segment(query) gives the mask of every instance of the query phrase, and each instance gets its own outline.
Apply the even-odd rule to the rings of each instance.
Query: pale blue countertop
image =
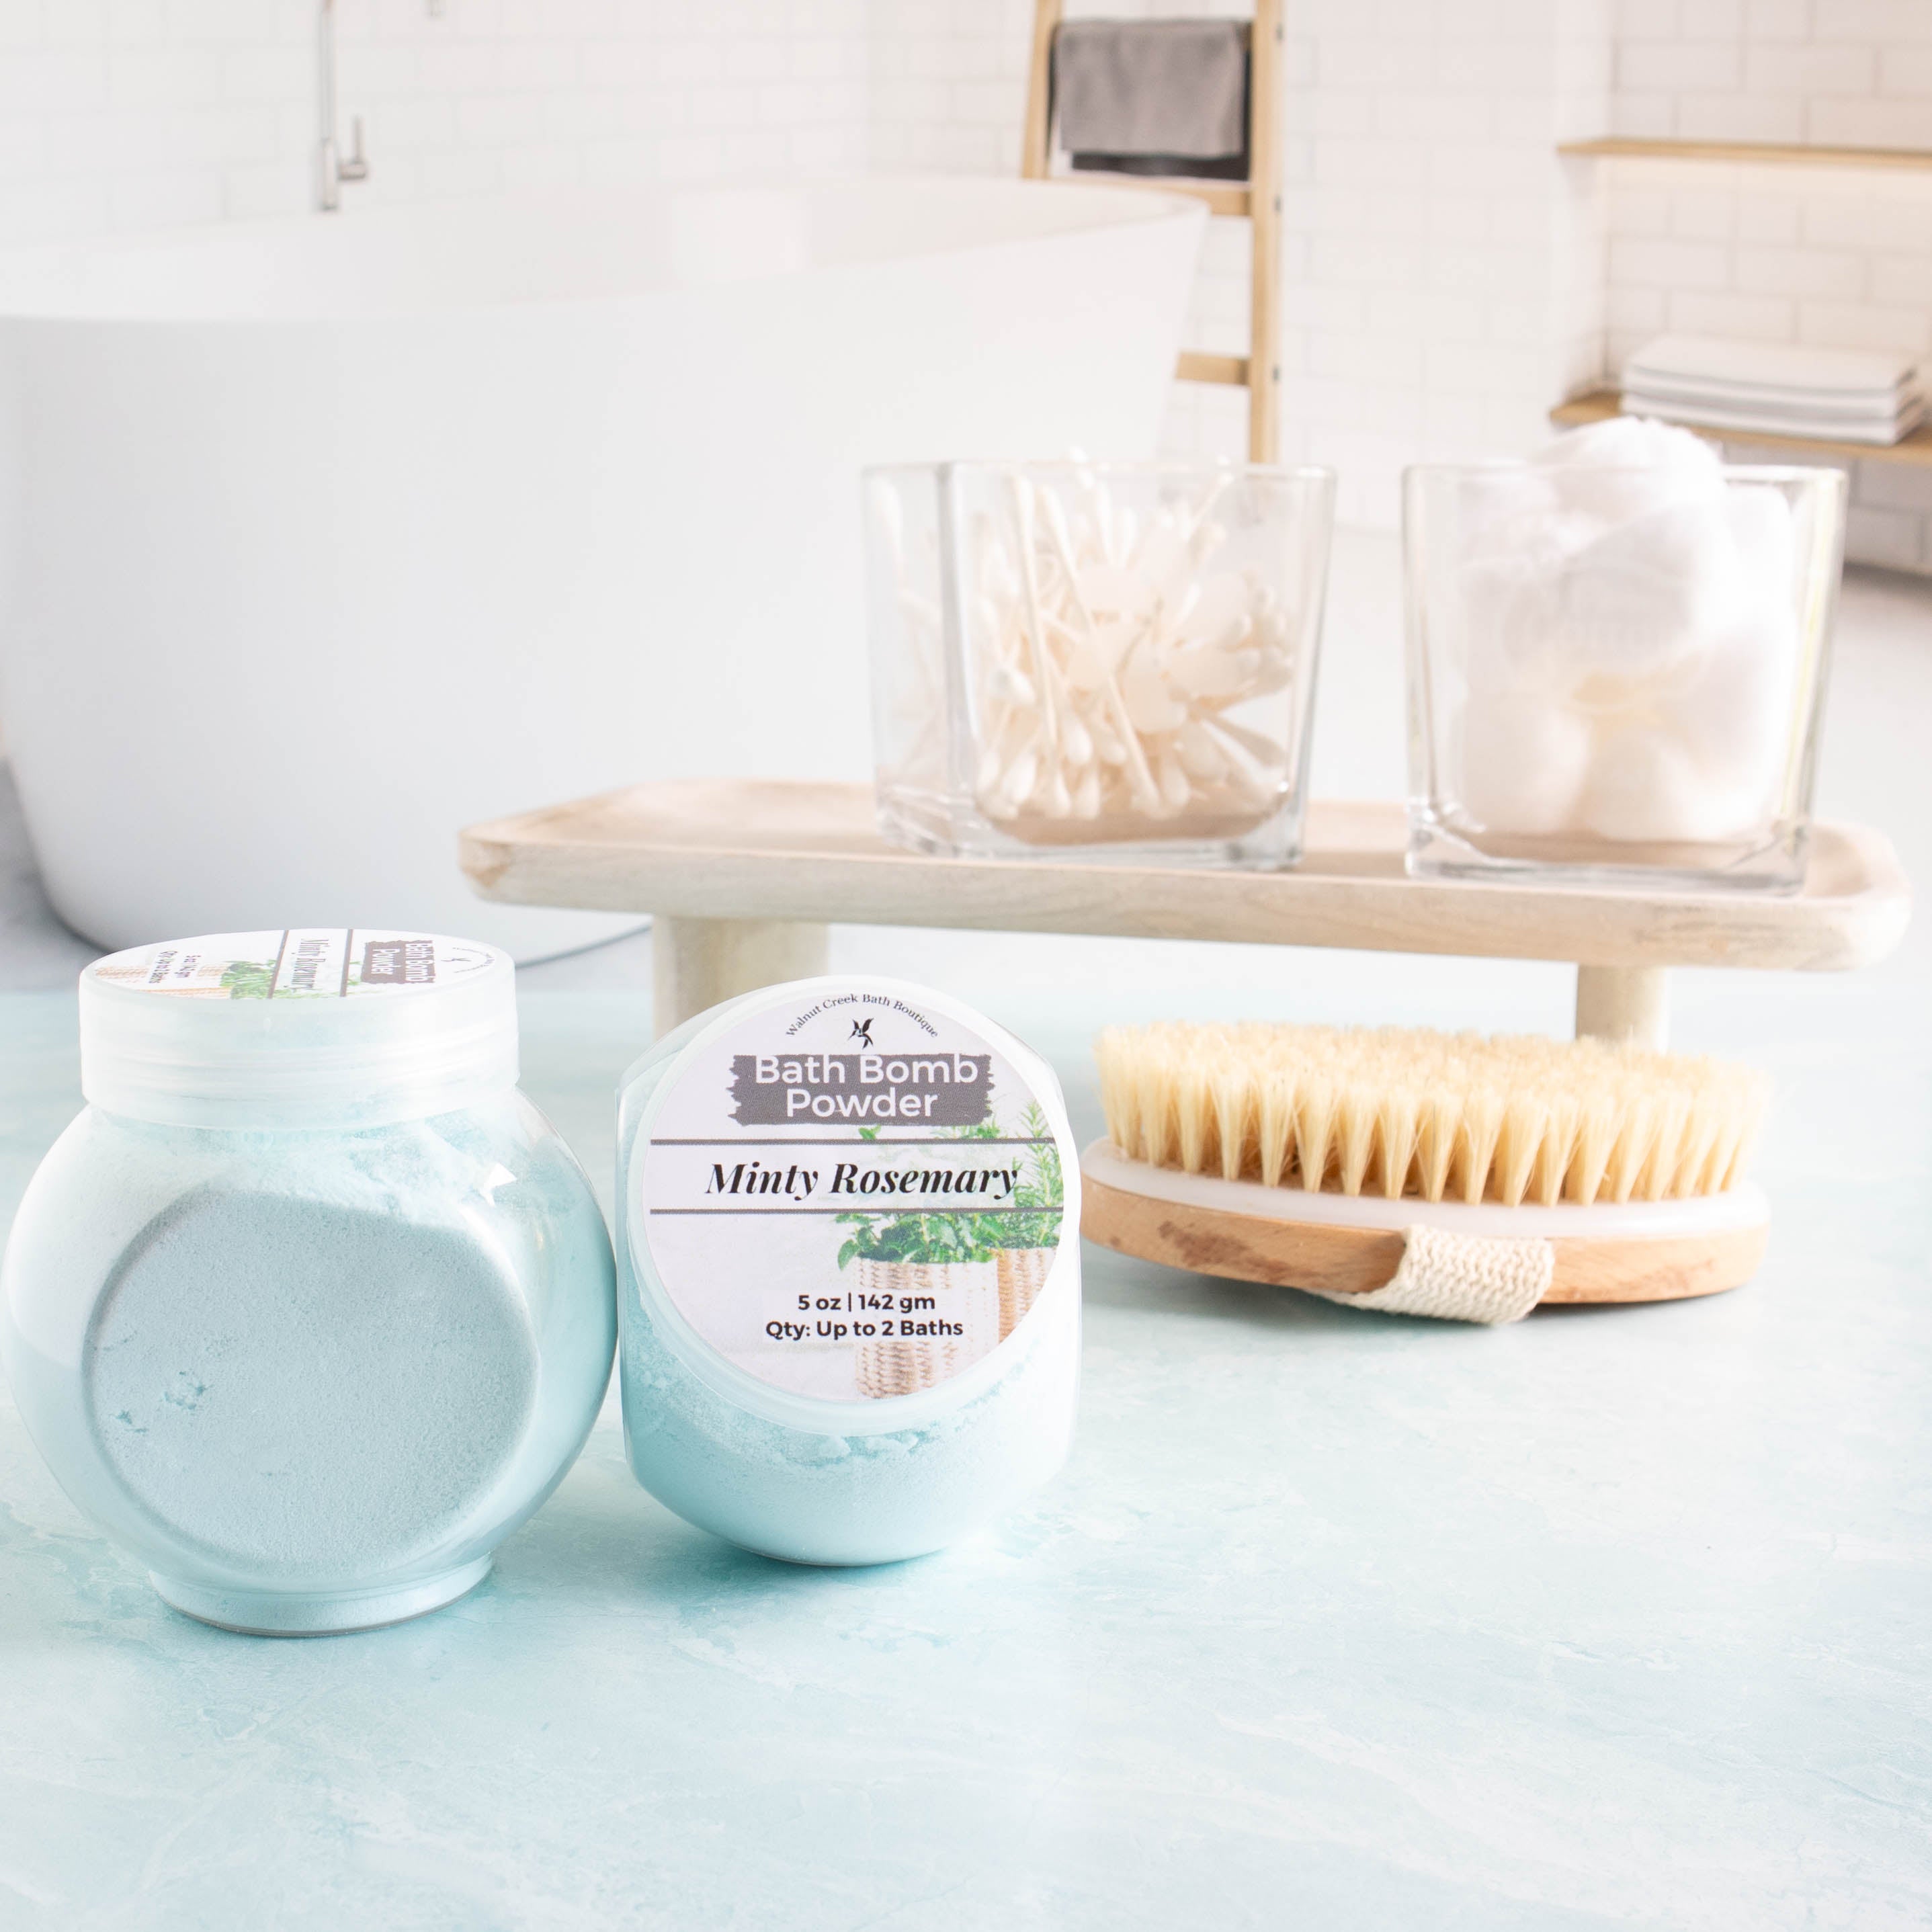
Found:
[[[1908,1928],[1932,1922],[1932,1040],[1920,975],[1856,982],[1686,976],[1679,1038],[1770,1064],[1783,1097],[1760,1168],[1777,1212],[1772,1256],[1756,1283],[1728,1298],[1650,1309],[1544,1312],[1498,1331],[1379,1317],[1141,1265],[1090,1249],[1084,1413],[1073,1465],[1035,1505],[970,1547],[894,1569],[816,1574],[742,1556],[676,1522],[633,1484],[611,1406],[579,1466],[471,1598],[392,1631],[296,1643],[236,1638],[176,1617],[64,1502],[8,1408],[0,1420],[0,1926],[61,1929],[780,1928],[788,1932],[1027,1932],[1027,1928]],[[644,1039],[644,1003],[632,994],[544,994],[526,1000],[526,1079],[606,1187],[610,1084]],[[70,1001],[26,994],[0,1000],[0,1210],[74,1106]],[[1336,960],[1324,997],[1364,1016],[1550,1024],[1561,1012],[1550,969],[1430,967],[1404,1010],[1376,1011],[1362,974]],[[1102,998],[977,994],[1058,1059],[1090,1132],[1084,1037],[1102,1011],[1209,1012],[1139,989]]]

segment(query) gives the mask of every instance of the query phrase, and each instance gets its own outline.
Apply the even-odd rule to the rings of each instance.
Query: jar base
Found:
[[[1784,820],[1747,837],[1703,844],[1630,842],[1569,836],[1508,836],[1474,831],[1426,806],[1412,805],[1406,869],[1411,878],[1496,881],[1535,887],[1556,886],[1662,893],[1743,891],[1790,896],[1802,889],[1808,848],[1808,826]]]
[[[206,1624],[242,1635],[289,1637],[339,1634],[371,1630],[406,1622],[448,1605],[475,1588],[488,1574],[493,1558],[486,1556],[438,1576],[386,1588],[342,1592],[277,1592],[208,1588],[150,1573],[150,1582],[170,1607]]]
[[[1124,828],[1118,819],[1103,826],[1076,821],[1060,829],[1038,820],[995,821],[983,817],[973,804],[946,796],[898,792],[882,787],[876,807],[879,829],[889,843],[935,856],[1033,862],[1268,872],[1290,869],[1300,861],[1304,848],[1303,808],[1286,802],[1266,815],[1213,822],[1138,820]]]
[[[766,1560],[801,1568],[837,1570],[880,1568],[916,1561],[938,1553],[948,1546],[944,1544],[908,1552],[878,1556],[847,1557],[822,1557],[787,1554],[726,1538],[750,1554]]]

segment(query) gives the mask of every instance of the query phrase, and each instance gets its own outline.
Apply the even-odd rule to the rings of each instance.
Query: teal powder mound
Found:
[[[507,1466],[530,1424],[537,1385],[538,1346],[508,1260],[465,1232],[324,1202],[209,1188],[188,1195],[148,1225],[124,1253],[94,1312],[82,1363],[92,1428],[107,1460],[135,1501],[214,1557],[289,1575],[370,1573],[430,1550],[461,1526]]]

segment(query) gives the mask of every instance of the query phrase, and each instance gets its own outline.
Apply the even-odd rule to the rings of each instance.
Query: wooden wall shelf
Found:
[[[1932,169],[1932,150],[1612,137],[1558,143],[1558,152],[1566,156],[1613,158],[1653,158],[1734,164],[1864,167],[1916,170]]]
[[[1688,424],[1680,425],[1711,441],[1778,452],[1803,461],[1865,461],[1916,466],[1932,466],[1932,423],[1922,426],[1896,444],[1880,445]],[[1602,421],[1623,412],[1618,392],[1606,389],[1570,399],[1550,411],[1550,421],[1562,427],[1575,427]]]

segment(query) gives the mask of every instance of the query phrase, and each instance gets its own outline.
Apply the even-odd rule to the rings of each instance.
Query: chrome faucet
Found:
[[[341,157],[337,139],[335,14],[334,0],[320,0],[319,27],[319,82],[320,136],[319,145],[318,206],[322,212],[339,212],[340,184],[367,179],[370,169],[364,153],[362,120],[358,116],[352,121],[352,148],[348,158]]]

